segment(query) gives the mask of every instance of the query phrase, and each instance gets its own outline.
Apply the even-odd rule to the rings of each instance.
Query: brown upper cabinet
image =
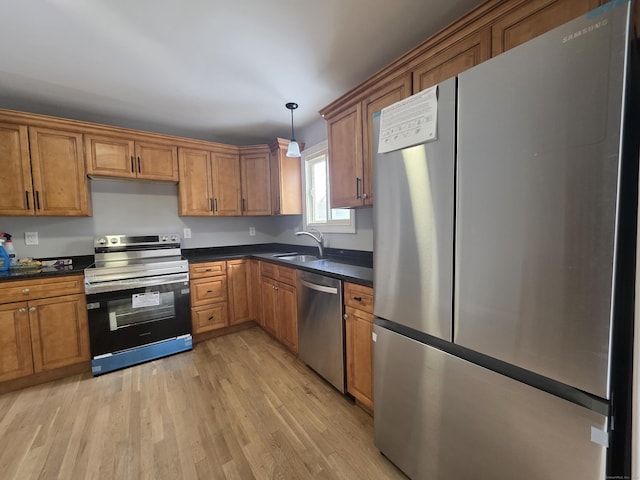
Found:
[[[88,134],[85,137],[85,147],[87,158],[87,173],[90,175],[123,178],[178,182],[177,146],[168,144],[141,141],[120,137],[101,136]]]
[[[178,158],[180,180],[179,187],[179,215],[184,216],[241,216],[240,173],[240,164],[239,155],[235,153],[180,148]]]
[[[271,207],[273,215],[283,215],[302,214],[301,160],[297,157],[287,157],[286,154],[290,141],[278,137],[270,146]],[[300,149],[304,149],[304,144],[300,143]]]
[[[269,146],[261,146],[240,147],[241,153],[240,152],[242,196],[241,203],[242,211],[242,215],[250,216],[271,215],[270,160],[270,153]]]
[[[451,39],[430,50],[423,55],[416,58],[416,65],[412,68],[413,86],[413,93],[417,93],[438,83],[454,76],[490,58],[491,40],[491,33],[488,27],[459,38]]]
[[[86,178],[82,145],[82,134],[77,132],[7,123],[0,123],[0,156],[3,162],[3,168],[0,174],[2,190],[0,197],[0,215],[84,216],[90,215],[90,197]]]
[[[331,208],[369,206],[373,205],[373,159],[374,155],[372,119],[373,113],[411,95],[411,75],[405,74],[372,90],[361,100],[335,113],[328,113],[324,115],[328,125],[329,164]]]
[[[604,4],[606,0],[489,0],[422,43],[320,111],[327,122],[329,153],[329,168],[332,208],[369,206],[373,204],[373,158],[375,154],[371,126],[373,113],[410,95],[443,81],[566,22]]]
[[[520,2],[518,8],[513,9],[495,21],[491,27],[491,52],[493,57],[567,22],[605,3],[605,0],[531,0],[524,2]]]

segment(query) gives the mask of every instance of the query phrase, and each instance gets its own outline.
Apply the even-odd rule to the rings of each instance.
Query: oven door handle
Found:
[[[92,283],[88,280],[85,280],[85,292],[87,295],[97,293],[101,293],[128,290],[149,286],[164,285],[188,282],[189,278],[188,272],[176,274],[143,278],[129,279],[107,282]]]

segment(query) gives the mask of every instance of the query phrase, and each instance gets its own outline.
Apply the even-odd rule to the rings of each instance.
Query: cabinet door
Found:
[[[205,332],[225,327],[229,325],[228,316],[228,306],[226,302],[218,303],[192,308],[192,325],[193,333],[196,334]]]
[[[373,411],[373,350],[372,345],[373,315],[350,307],[345,307],[345,327],[347,374],[347,391],[351,394],[367,408]]]
[[[0,123],[0,158],[2,162],[2,169],[0,169],[0,185],[2,185],[2,191],[0,195],[0,215],[22,215],[33,214],[34,208],[32,193],[32,181],[28,142],[28,130],[26,126],[13,124]]]
[[[220,277],[204,278],[191,281],[191,303],[192,307],[214,303],[225,302],[227,301],[227,280],[226,276],[218,276]]]
[[[179,199],[179,216],[213,216],[213,210],[212,176],[210,152],[202,150],[181,149],[179,151],[178,161],[180,182],[178,187]]]
[[[422,62],[413,68],[413,92],[415,93],[433,86],[442,81],[452,77],[490,58],[491,48],[491,34],[489,26],[457,40],[454,38],[445,40],[440,47],[436,47],[425,54],[425,58],[417,60]]]
[[[573,1],[553,0],[533,0],[523,2],[516,8],[502,17],[491,26],[491,38],[492,56],[495,56],[565,23],[599,6],[600,0],[577,0]]]
[[[262,277],[261,282],[261,296],[263,311],[263,328],[272,335],[276,337],[276,296],[275,285],[273,281],[265,277]]]
[[[363,108],[364,116],[362,120],[363,142],[363,175],[364,179],[362,189],[362,194],[365,205],[373,205],[373,165],[375,153],[377,150],[377,145],[373,145],[374,140],[373,135],[373,114],[390,105],[410,96],[412,92],[411,87],[411,75],[408,73],[387,84],[370,95],[363,103]]]
[[[176,181],[175,182],[179,181],[177,146],[158,144],[147,142],[135,142],[137,177],[142,179]]]
[[[71,295],[60,297],[29,301],[29,315],[33,353],[34,369],[36,373],[78,363],[89,360],[90,356],[89,349],[88,326],[85,295]]]
[[[363,186],[362,137],[361,102],[359,102],[336,116],[327,120],[329,153],[330,197],[331,208],[363,206],[362,192]]]
[[[136,172],[135,153],[133,140],[89,135],[85,135],[84,139],[85,145],[87,174],[105,176],[124,178],[136,178]]]
[[[34,192],[36,208],[36,215],[61,216],[90,216],[90,204],[83,152],[82,134],[58,130],[35,127],[29,127],[29,135]]]
[[[241,155],[242,202],[242,215],[271,215],[271,209],[270,177],[269,164],[269,152],[260,154]]]
[[[250,271],[248,260],[228,260],[227,265],[228,295],[229,301],[230,324],[236,324],[251,320],[251,312],[249,296]]]
[[[212,153],[213,163],[213,190],[214,214],[217,216],[242,216],[241,203],[241,185],[240,162],[239,156],[234,154]]]
[[[272,215],[285,215],[302,214],[302,193],[301,162],[300,158],[291,157],[287,157],[286,154],[289,142],[278,138],[276,143],[277,147],[271,152],[270,159],[271,191]]]
[[[27,311],[27,302],[18,303],[0,304],[0,382],[17,378],[29,375],[33,373],[33,365],[30,332],[29,317]]]
[[[277,283],[276,321],[277,338],[294,353],[298,353],[298,332],[297,309],[297,301],[296,288],[287,284]]]

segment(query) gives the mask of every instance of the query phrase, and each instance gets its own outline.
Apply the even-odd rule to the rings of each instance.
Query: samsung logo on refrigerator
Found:
[[[604,19],[580,30],[578,30],[570,34],[563,37],[563,43],[569,42],[575,39],[593,32],[607,25],[608,23],[608,19]]]

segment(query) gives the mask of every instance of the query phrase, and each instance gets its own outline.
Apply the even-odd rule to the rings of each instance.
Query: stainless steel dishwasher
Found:
[[[298,316],[299,358],[341,392],[345,393],[344,328],[342,313],[342,284],[341,280],[298,270],[297,282]]]

